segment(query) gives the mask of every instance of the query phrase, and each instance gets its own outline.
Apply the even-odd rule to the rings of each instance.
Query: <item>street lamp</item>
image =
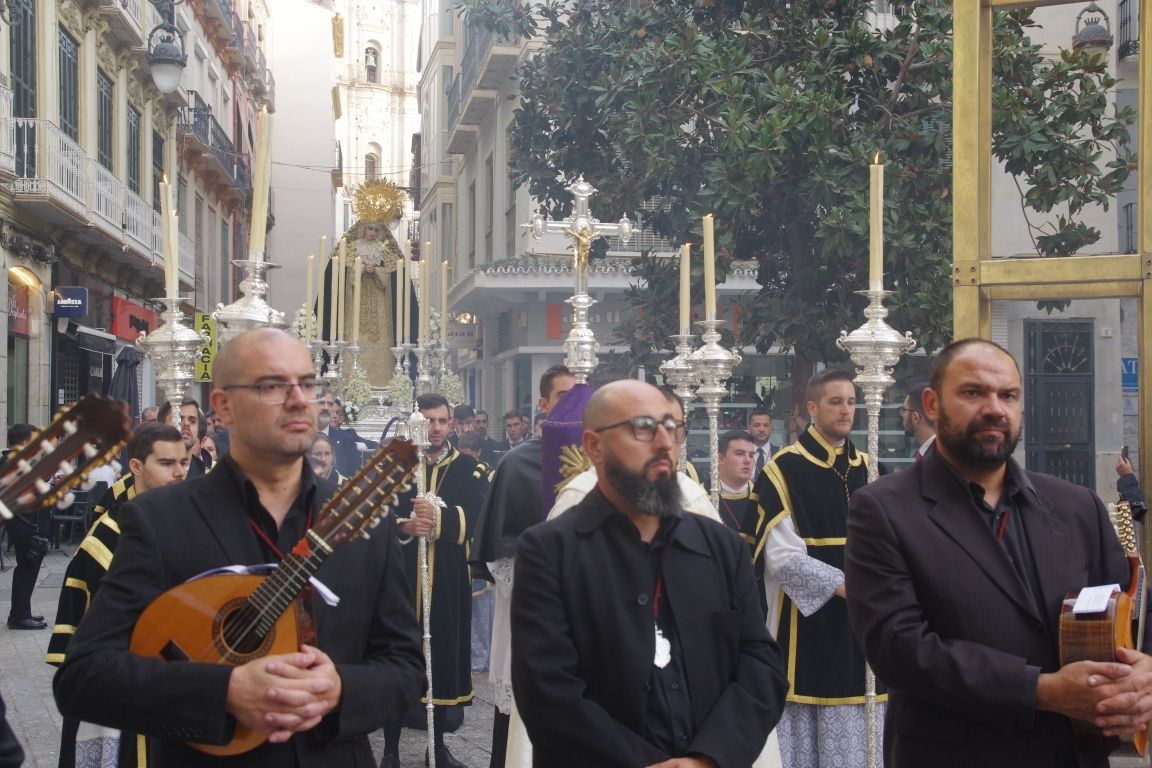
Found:
[[[1107,54],[1113,44],[1109,17],[1095,2],[1091,2],[1076,16],[1076,29],[1072,39],[1073,49],[1082,51],[1093,56],[1102,56]],[[1086,18],[1086,14],[1094,14]]]
[[[151,0],[162,18],[162,22],[152,29],[148,37],[146,58],[149,65],[154,83],[161,93],[168,94],[174,92],[179,85],[182,74],[187,62],[183,36],[173,22],[173,6],[185,0]]]

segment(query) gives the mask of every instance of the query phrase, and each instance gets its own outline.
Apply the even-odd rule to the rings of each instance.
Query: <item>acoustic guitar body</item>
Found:
[[[1111,662],[1116,661],[1115,648],[1133,649],[1135,645],[1132,629],[1134,614],[1134,605],[1131,595],[1120,591],[1110,598],[1106,609],[1100,613],[1074,614],[1072,609],[1078,595],[1074,593],[1067,594],[1063,602],[1059,619],[1060,655],[1061,667],[1079,661],[1092,661]],[[1102,736],[1102,730],[1084,721],[1072,720],[1074,729],[1082,733]],[[1148,736],[1146,731],[1137,733],[1131,738],[1139,755],[1145,754]]]
[[[253,628],[250,611],[246,611],[249,595],[266,580],[263,576],[236,574],[220,574],[201,578],[176,586],[156,598],[141,615],[133,631],[130,650],[138,655],[176,662],[185,661],[236,666],[270,655],[297,652],[302,642],[314,642],[307,610],[301,610],[300,600],[290,604],[266,633]],[[189,746],[210,755],[227,756],[241,754],[257,747],[265,741],[265,735],[237,724],[232,741],[226,745],[214,745],[189,742]]]

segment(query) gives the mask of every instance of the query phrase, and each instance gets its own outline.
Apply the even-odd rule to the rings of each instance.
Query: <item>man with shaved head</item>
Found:
[[[137,656],[127,650],[140,613],[161,593],[207,571],[227,566],[277,562],[324,516],[323,503],[336,491],[333,483],[318,478],[304,459],[315,438],[317,420],[315,371],[306,348],[285,332],[266,328],[244,333],[223,345],[216,359],[211,404],[231,433],[231,450],[211,473],[178,485],[154,490],[126,504],[119,514],[121,537],[111,569],[69,647],[68,655],[54,682],[58,706],[64,716],[148,735],[151,764],[159,767],[237,765],[253,768],[292,766],[324,768],[369,765],[373,760],[367,734],[401,715],[418,697],[424,675],[414,605],[406,585],[392,517],[386,518],[370,539],[358,538],[332,551],[315,576],[334,596],[310,604],[316,638],[294,652],[270,655],[236,666],[199,663],[195,659],[169,663]],[[213,756],[193,749],[186,743],[229,744],[239,723],[267,738],[261,745],[236,757]]]
[[[746,544],[724,525],[684,512],[675,470],[685,427],[678,410],[659,389],[637,380],[609,383],[594,394],[584,412],[583,449],[597,469],[597,488],[563,516],[528,529],[518,540],[512,605],[513,691],[534,749],[534,765],[555,768],[618,765],[694,768],[753,764],[783,708],[786,680],[780,651],[766,631]]]

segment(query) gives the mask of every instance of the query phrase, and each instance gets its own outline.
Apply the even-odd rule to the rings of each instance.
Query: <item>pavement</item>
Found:
[[[55,705],[50,686],[54,669],[44,662],[50,630],[32,631],[12,631],[0,622],[0,689],[7,706],[7,719],[26,751],[26,768],[54,768],[58,763],[61,717]],[[445,741],[453,755],[469,768],[485,768],[489,765],[494,698],[486,673],[474,673],[473,678],[476,693],[473,705],[465,708],[464,722],[457,732],[446,735]],[[75,546],[66,543],[61,549],[50,549],[43,562],[32,601],[33,613],[43,614],[49,623],[53,620],[65,570]],[[426,738],[424,731],[404,729],[401,742],[401,765],[405,768],[417,768],[424,765]],[[0,608],[10,602],[13,553],[3,552],[3,571],[0,575]],[[1129,752],[1112,756],[1110,768],[1142,768],[1150,764]],[[378,732],[369,737],[378,759],[383,749],[383,734]],[[0,611],[0,618],[6,618],[7,611]]]
[[[54,668],[44,662],[51,629],[36,631],[10,630],[0,621],[0,690],[7,707],[7,718],[26,753],[25,767],[30,768],[55,768],[58,764],[61,717],[55,706],[51,686]],[[474,705],[464,708],[464,723],[457,731],[446,735],[445,742],[455,757],[470,768],[487,768],[489,764],[494,699],[486,673],[473,674],[476,693]],[[33,614],[43,614],[51,627],[65,571],[75,546],[66,544],[60,549],[48,549],[32,599]],[[426,733],[421,730],[404,729],[401,742],[401,765],[405,768],[418,768],[425,765]],[[3,555],[3,571],[0,575],[0,619],[6,618],[10,598],[14,553],[5,551]],[[369,738],[378,759],[383,750],[383,733],[378,731]]]

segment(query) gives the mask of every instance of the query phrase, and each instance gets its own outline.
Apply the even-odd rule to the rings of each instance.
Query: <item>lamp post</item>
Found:
[[[154,83],[160,92],[166,95],[174,92],[179,85],[187,60],[183,36],[174,23],[174,6],[185,0],[151,0],[163,20],[151,30],[148,36],[146,57]]]
[[[1112,46],[1114,41],[1111,31],[1110,20],[1106,12],[1095,3],[1091,2],[1077,14],[1072,44],[1074,49],[1083,51],[1093,56],[1105,56]]]

